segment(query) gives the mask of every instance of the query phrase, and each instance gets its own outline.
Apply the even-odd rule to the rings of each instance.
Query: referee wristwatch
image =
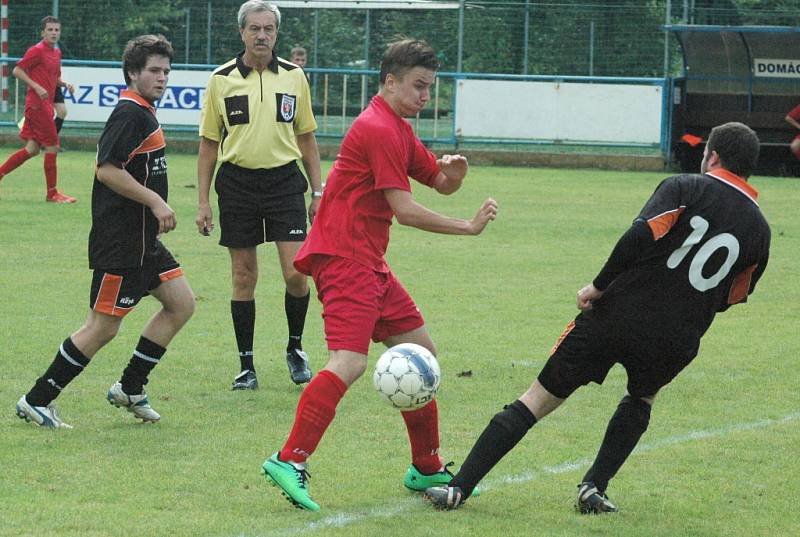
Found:
[[[321,198],[323,195],[323,191],[312,191],[312,198],[317,199]]]

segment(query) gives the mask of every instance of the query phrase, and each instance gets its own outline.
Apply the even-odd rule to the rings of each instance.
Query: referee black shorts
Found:
[[[252,170],[226,163],[220,166],[215,181],[215,189],[218,195],[219,217],[221,232],[219,244],[231,248],[250,248],[265,242],[301,242],[305,240],[307,231],[307,214],[304,193],[307,189],[307,181],[293,160],[288,164],[277,168]]]
[[[674,332],[654,332],[652,327],[619,322],[600,322],[581,313],[567,327],[556,343],[550,357],[538,377],[540,384],[556,397],[565,399],[578,388],[591,382],[602,384],[614,363],[622,364],[628,376],[627,391],[632,397],[646,397],[654,395],[692,361],[699,349],[699,337],[682,337]]]
[[[53,102],[56,103],[64,103],[65,101],[64,95],[61,87],[57,85],[54,94]]]

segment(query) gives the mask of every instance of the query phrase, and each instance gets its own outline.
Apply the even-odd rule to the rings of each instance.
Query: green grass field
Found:
[[[286,328],[282,308],[283,292],[274,247],[262,247],[255,357],[262,389],[244,394],[228,390],[238,364],[229,316],[229,259],[226,250],[195,232],[195,157],[170,155],[171,204],[178,214],[178,228],[163,239],[179,259],[198,298],[198,310],[152,375],[148,391],[163,420],[146,426],[105,402],[105,392],[120,374],[147,318],[157,309],[154,299],[146,300],[126,318],[119,334],[57,400],[63,417],[76,428],[63,431],[40,430],[16,418],[13,405],[49,364],[60,342],[81,325],[87,313],[90,277],[86,257],[94,154],[69,151],[59,156],[60,187],[81,200],[76,206],[45,205],[40,156],[0,182],[0,536],[217,536],[222,537],[407,535],[689,537],[798,535],[800,417],[798,311],[800,225],[795,217],[800,183],[787,179],[753,177],[773,233],[771,264],[750,302],[720,315],[704,340],[699,358],[658,397],[648,433],[608,490],[622,512],[609,517],[581,517],[572,510],[575,487],[594,456],[608,420],[625,388],[625,373],[617,366],[602,387],[593,385],[578,391],[561,409],[536,426],[484,481],[484,494],[456,512],[438,513],[401,486],[410,455],[402,418],[374,395],[369,377],[358,382],[342,402],[334,422],[311,461],[311,492],[323,510],[316,514],[294,510],[258,473],[263,460],[282,445],[291,425],[300,389],[290,382],[283,357]],[[575,316],[574,293],[592,277],[663,175],[593,171],[473,168],[461,192],[446,198],[418,187],[416,197],[435,210],[467,218],[489,194],[500,202],[500,215],[481,237],[443,237],[394,226],[389,262],[420,305],[439,350],[443,379],[439,395],[443,457],[460,463],[491,416],[528,387],[564,326]],[[325,363],[319,303],[312,299],[304,343],[316,371]],[[372,346],[372,364],[383,349]]]

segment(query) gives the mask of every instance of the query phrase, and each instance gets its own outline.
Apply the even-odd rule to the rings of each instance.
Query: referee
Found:
[[[221,162],[215,180],[221,229],[220,244],[229,250],[232,268],[231,314],[238,348],[241,370],[234,380],[232,390],[256,389],[258,385],[253,360],[253,340],[256,310],[255,289],[258,278],[257,245],[275,241],[285,284],[285,309],[289,333],[286,358],[292,381],[297,384],[309,382],[312,375],[301,341],[309,300],[308,278],[293,268],[293,259],[306,237],[306,215],[312,222],[322,195],[319,153],[314,131],[317,127],[312,110],[308,83],[302,69],[273,54],[281,19],[279,8],[263,0],[248,0],[241,5],[238,14],[239,30],[245,49],[233,59],[215,70],[207,85],[199,127],[198,178],[199,204],[196,222],[200,234],[207,235],[214,229],[213,216],[209,201],[210,186],[217,161]],[[295,162],[299,157],[302,161],[312,189],[310,205],[306,214],[304,194],[309,185]]]

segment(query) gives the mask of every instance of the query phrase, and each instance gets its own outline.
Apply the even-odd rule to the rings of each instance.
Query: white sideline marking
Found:
[[[329,528],[341,528],[369,519],[389,518],[402,513],[415,506],[420,505],[420,498],[417,496],[398,501],[390,508],[377,509],[373,508],[363,510],[337,513],[315,521],[293,527],[281,528],[258,534],[239,533],[237,537],[264,537],[294,535],[311,533]],[[738,432],[760,429],[791,422],[800,419],[800,412],[795,412],[776,419],[764,419],[753,422],[735,424],[715,429],[694,431],[642,444],[635,449],[634,453],[651,451],[691,441],[719,437]],[[529,482],[543,475],[556,475],[588,467],[593,463],[593,459],[586,458],[553,466],[547,466],[515,475],[502,476],[494,479],[487,479],[481,482],[481,487],[484,491],[499,488],[508,485]]]

